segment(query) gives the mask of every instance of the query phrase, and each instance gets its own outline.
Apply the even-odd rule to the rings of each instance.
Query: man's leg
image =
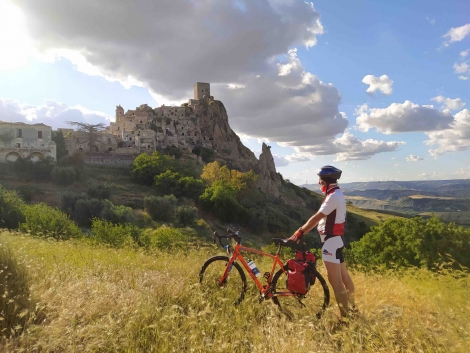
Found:
[[[355,307],[355,287],[353,282],[349,274],[345,263],[344,262],[340,264],[341,268],[341,273],[342,281],[347,291],[348,295],[348,299],[350,307],[353,308]]]
[[[326,269],[329,282],[333,289],[335,296],[337,302],[341,313],[341,316],[346,317],[348,314],[348,307],[349,309],[348,300],[348,294],[342,279],[342,264],[323,261]]]

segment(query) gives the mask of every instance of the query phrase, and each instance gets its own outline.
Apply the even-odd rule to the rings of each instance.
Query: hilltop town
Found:
[[[64,135],[67,156],[79,152],[86,152],[85,162],[96,164],[129,165],[139,153],[162,150],[168,147],[177,148],[188,158],[201,159],[193,151],[195,147],[211,149],[215,155],[215,159],[227,163],[232,167],[243,171],[254,170],[259,176],[259,187],[268,194],[278,198],[281,181],[276,172],[273,158],[269,146],[263,144],[259,161],[251,151],[244,146],[237,135],[229,126],[227,113],[223,104],[211,95],[209,83],[197,82],[194,86],[194,97],[180,106],[162,106],[155,108],[142,104],[134,110],[124,111],[123,107],[117,105],[115,120],[98,132],[96,137],[90,141],[89,135],[82,131],[77,131],[71,128],[58,128]],[[0,162],[14,161],[18,158],[28,158],[37,160],[47,157],[56,158],[56,146],[52,138],[52,128],[43,124],[32,124],[0,122]]]

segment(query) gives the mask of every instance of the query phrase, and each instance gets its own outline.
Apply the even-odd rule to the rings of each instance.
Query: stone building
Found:
[[[51,157],[56,161],[56,145],[52,138],[52,128],[42,123],[34,124],[27,124],[19,122],[11,123],[0,121],[0,162],[15,161],[19,158],[28,158],[34,161],[42,160],[47,157]]]

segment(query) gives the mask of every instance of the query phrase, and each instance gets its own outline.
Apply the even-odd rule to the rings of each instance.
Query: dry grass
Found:
[[[29,271],[32,292],[46,316],[41,323],[28,325],[23,335],[6,343],[1,352],[244,352],[466,352],[470,343],[469,276],[454,278],[452,274],[433,275],[425,271],[408,272],[401,277],[396,275],[367,275],[357,272],[353,273],[357,289],[357,299],[361,312],[360,317],[345,326],[337,326],[336,308],[332,306],[321,320],[314,319],[308,311],[291,321],[270,302],[258,304],[256,291],[251,287],[246,300],[237,309],[228,304],[220,311],[211,307],[212,297],[204,294],[197,282],[199,269],[206,258],[219,253],[216,248],[196,249],[188,253],[163,253],[149,254],[130,249],[116,250],[89,246],[76,241],[58,242],[15,236],[3,231],[0,235],[0,243],[7,244]],[[267,264],[257,260],[258,265],[263,272]]]

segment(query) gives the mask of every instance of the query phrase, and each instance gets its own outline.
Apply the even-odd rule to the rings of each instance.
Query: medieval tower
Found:
[[[205,97],[203,96],[209,97],[210,95],[210,85],[209,83],[205,83],[197,82],[194,86],[194,99],[197,100],[202,99]]]

